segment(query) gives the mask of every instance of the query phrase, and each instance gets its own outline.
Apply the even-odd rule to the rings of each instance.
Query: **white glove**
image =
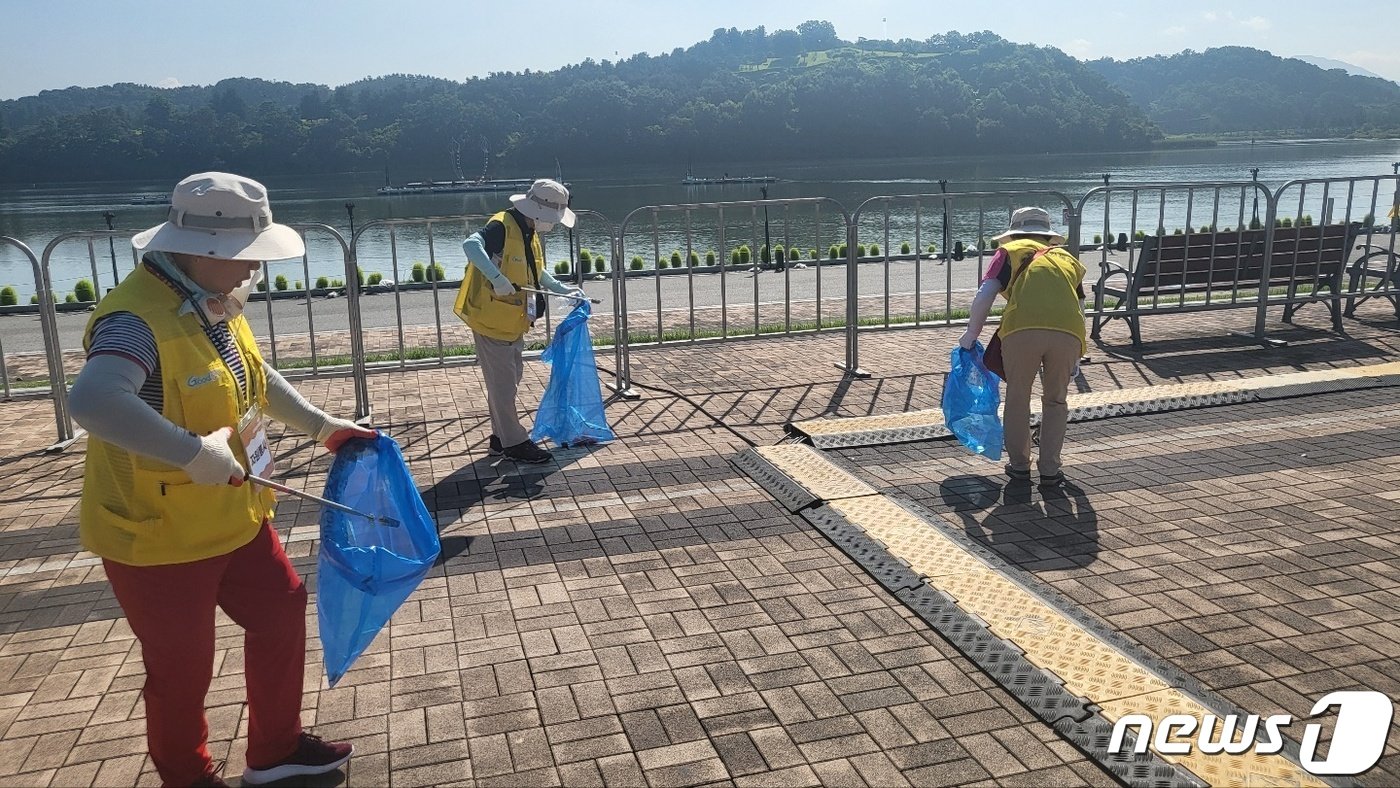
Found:
[[[971,350],[974,346],[978,338],[977,335],[967,330],[959,339],[959,346],[965,350]]]
[[[183,468],[195,484],[242,486],[245,471],[230,447],[229,441],[233,433],[232,427],[224,427],[201,438],[201,448],[195,457]]]
[[[516,287],[508,278],[501,276],[491,281],[494,293],[499,298],[506,298],[514,295],[516,291]]]
[[[588,300],[586,292],[581,288],[575,287],[567,291],[564,296],[573,300],[580,300],[584,301]]]

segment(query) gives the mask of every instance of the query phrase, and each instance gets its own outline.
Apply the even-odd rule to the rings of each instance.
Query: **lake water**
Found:
[[[1383,176],[1387,179],[1357,195],[1333,188],[1333,220],[1341,220],[1349,197],[1356,221],[1376,203],[1383,218],[1393,200],[1392,162],[1400,162],[1400,140],[1222,144],[1208,149],[1101,155],[1036,155],[782,163],[760,168],[719,165],[693,168],[698,176],[769,174],[783,179],[767,186],[769,199],[827,197],[851,211],[871,196],[937,194],[939,178],[947,180],[949,192],[1047,190],[1061,192],[1076,201],[1111,175],[1113,185],[1154,182],[1247,182],[1257,166],[1259,182],[1272,190],[1293,179],[1336,179]],[[64,233],[105,228],[102,212],[113,211],[117,228],[140,230],[164,220],[163,206],[128,204],[142,194],[167,194],[173,183],[152,181],[18,186],[0,185],[0,234],[17,238],[41,254],[46,244]],[[353,202],[356,227],[380,218],[486,216],[505,206],[508,194],[376,197],[383,173],[360,173],[285,180],[265,175],[278,222],[329,224],[348,236],[347,202]],[[596,210],[615,224],[642,206],[761,199],[758,185],[683,186],[684,164],[677,167],[565,171],[562,176],[572,184],[574,208]],[[713,248],[722,256],[740,242],[756,248],[765,241],[762,210],[730,208],[721,223],[717,210],[675,211],[635,216],[624,239],[624,257],[668,257],[673,249],[685,251],[689,220],[691,249],[701,258]],[[1116,196],[1107,207],[1112,232],[1190,225],[1236,226],[1261,209],[1247,189],[1144,195],[1135,215],[1129,198]],[[130,245],[76,240],[62,243],[53,252],[52,279],[56,293],[68,293],[79,278],[92,278],[95,263],[101,288],[112,286],[113,257],[120,277],[133,267]],[[837,206],[770,209],[767,223],[772,241],[823,251],[844,241]],[[413,262],[428,260],[427,232],[419,226],[367,233],[360,244],[361,267],[394,279],[392,257],[396,252],[402,280]],[[947,237],[971,243],[1000,231],[1012,203],[1041,203],[1059,219],[1061,206],[1053,199],[959,201],[951,215]],[[888,205],[889,242],[896,249],[903,242],[942,243],[941,201],[900,200]],[[271,270],[292,279],[345,276],[337,246],[312,233],[306,267],[299,261],[278,264]],[[467,225],[448,221],[433,228],[433,255],[456,279],[463,261],[459,246]],[[25,302],[35,290],[30,264],[16,249],[0,246],[0,286],[14,285]],[[1287,213],[1325,216],[1321,187],[1312,187],[1301,203],[1296,192],[1283,203]],[[861,223],[861,240],[886,244],[886,210],[878,205]],[[579,224],[578,240],[584,248],[608,248],[603,222],[589,218]],[[1087,204],[1085,240],[1103,226],[1104,201]],[[562,228],[549,236],[551,263],[568,257]],[[532,176],[509,171],[499,177]]]

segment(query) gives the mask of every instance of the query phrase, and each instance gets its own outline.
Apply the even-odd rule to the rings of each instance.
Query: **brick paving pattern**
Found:
[[[318,642],[311,640],[304,718],[317,734],[352,738],[359,750],[342,781],[355,785],[447,785],[1108,784],[1108,777],[953,650],[800,518],[789,515],[727,462],[746,443],[710,417],[721,418],[749,441],[776,443],[786,421],[827,414],[865,415],[936,406],[953,331],[930,329],[863,334],[862,362],[876,377],[845,381],[831,365],[843,357],[840,335],[638,351],[632,361],[637,383],[678,389],[691,401],[656,392],[608,408],[621,440],[611,446],[560,451],[554,464],[525,470],[487,458],[484,393],[476,368],[376,375],[369,380],[376,422],[400,442],[443,536],[443,560],[337,689],[324,688]],[[1370,391],[1264,405],[1277,424],[1223,410],[1195,412],[1218,421],[1163,422],[1156,443],[1104,433],[1104,448],[1072,454],[1073,468],[1094,481],[1099,550],[1093,564],[1033,567],[1105,619],[1254,711],[1269,697],[1288,709],[1347,679],[1385,690],[1397,647],[1382,604],[1393,610],[1397,573],[1387,497],[1368,499],[1396,481],[1395,447],[1328,416],[1387,419],[1387,401]],[[76,544],[76,506],[82,471],[81,444],[57,455],[42,452],[55,434],[48,402],[5,403],[10,426],[0,446],[0,785],[155,785],[144,750],[139,649],[109,592],[99,563]],[[1251,323],[1243,313],[1148,321],[1146,357],[1117,344],[1095,355],[1082,384],[1092,390],[1392,360],[1400,340],[1387,309],[1375,308],[1337,337],[1308,309],[1297,327],[1270,326],[1293,345],[1264,350],[1222,332]],[[230,775],[241,773],[245,729],[240,632],[221,616],[210,707],[211,747]],[[278,479],[319,493],[330,459],[301,435],[274,434]],[[316,511],[291,498],[280,501],[278,523],[292,558],[315,592]],[[1336,461],[1271,464],[1261,445],[1290,451],[1308,414],[1322,421],[1303,425]],[[309,399],[333,413],[348,413],[354,401],[348,380],[316,380],[299,384]],[[1186,429],[1248,456],[1249,474],[1241,475],[1237,456],[1205,464],[1179,446]],[[1300,513],[1338,518],[1327,538],[1285,538]],[[1171,488],[1122,482],[1125,471],[1178,476]],[[536,402],[548,369],[529,364],[523,402]],[[1072,448],[1093,430],[1132,429],[1122,420],[1073,428]],[[1185,501],[1195,519],[1222,518],[1182,540]],[[1260,519],[1228,520],[1255,499],[1270,503]],[[1127,332],[1114,325],[1105,340],[1125,344]],[[1072,521],[1053,533],[1073,546]],[[1394,774],[1393,745],[1383,767]]]

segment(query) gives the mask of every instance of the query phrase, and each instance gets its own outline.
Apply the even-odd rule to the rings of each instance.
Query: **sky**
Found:
[[[586,59],[614,60],[642,52],[658,54],[708,39],[716,28],[793,29],[807,19],[831,21],[841,39],[923,38],[954,30],[965,33],[989,30],[1013,42],[1055,46],[1078,59],[1139,57],[1230,45],[1252,46],[1283,56],[1310,55],[1345,61],[1400,82],[1400,50],[1384,32],[1400,23],[1394,0],[1334,0],[1330,2],[1189,0],[1148,4],[1140,0],[1035,2],[992,0],[680,0],[504,3],[463,0],[197,0],[0,0],[0,21],[7,34],[0,48],[0,99],[18,98],[48,89],[130,82],[160,86],[207,85],[232,76],[335,86],[393,72],[461,79],[502,71],[551,70]]]

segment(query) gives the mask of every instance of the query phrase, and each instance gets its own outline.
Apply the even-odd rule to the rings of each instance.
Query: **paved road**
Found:
[[[687,310],[693,301],[696,309],[759,304],[814,302],[818,296],[818,271],[823,309],[841,308],[833,303],[846,297],[845,266],[835,266],[754,273],[744,270],[705,274],[626,278],[628,310],[643,326],[660,303],[664,310]],[[362,326],[367,330],[397,327],[397,316],[401,311],[405,326],[435,324],[433,291],[404,291],[397,298],[391,293],[367,294],[362,300]],[[979,262],[972,258],[952,262],[951,289],[948,263],[930,259],[919,263],[919,289],[926,300],[924,310],[940,309],[945,302],[945,293],[974,290],[978,278]],[[913,294],[916,282],[914,262],[890,262],[887,279],[885,264],[863,264],[859,266],[861,296]],[[0,342],[6,355],[43,351],[38,317],[34,315],[0,316]],[[346,299],[341,298],[313,298],[309,311],[317,332],[349,329]],[[273,300],[273,326],[280,333],[305,333],[309,324],[307,301],[297,299]],[[58,324],[62,348],[78,349],[88,318],[87,313],[59,313]],[[587,280],[584,290],[605,302],[597,309],[612,312],[612,282]],[[456,285],[447,285],[435,295],[443,321],[456,321],[451,311],[456,292]],[[266,303],[254,303],[248,315],[256,333],[266,336],[268,325]]]

